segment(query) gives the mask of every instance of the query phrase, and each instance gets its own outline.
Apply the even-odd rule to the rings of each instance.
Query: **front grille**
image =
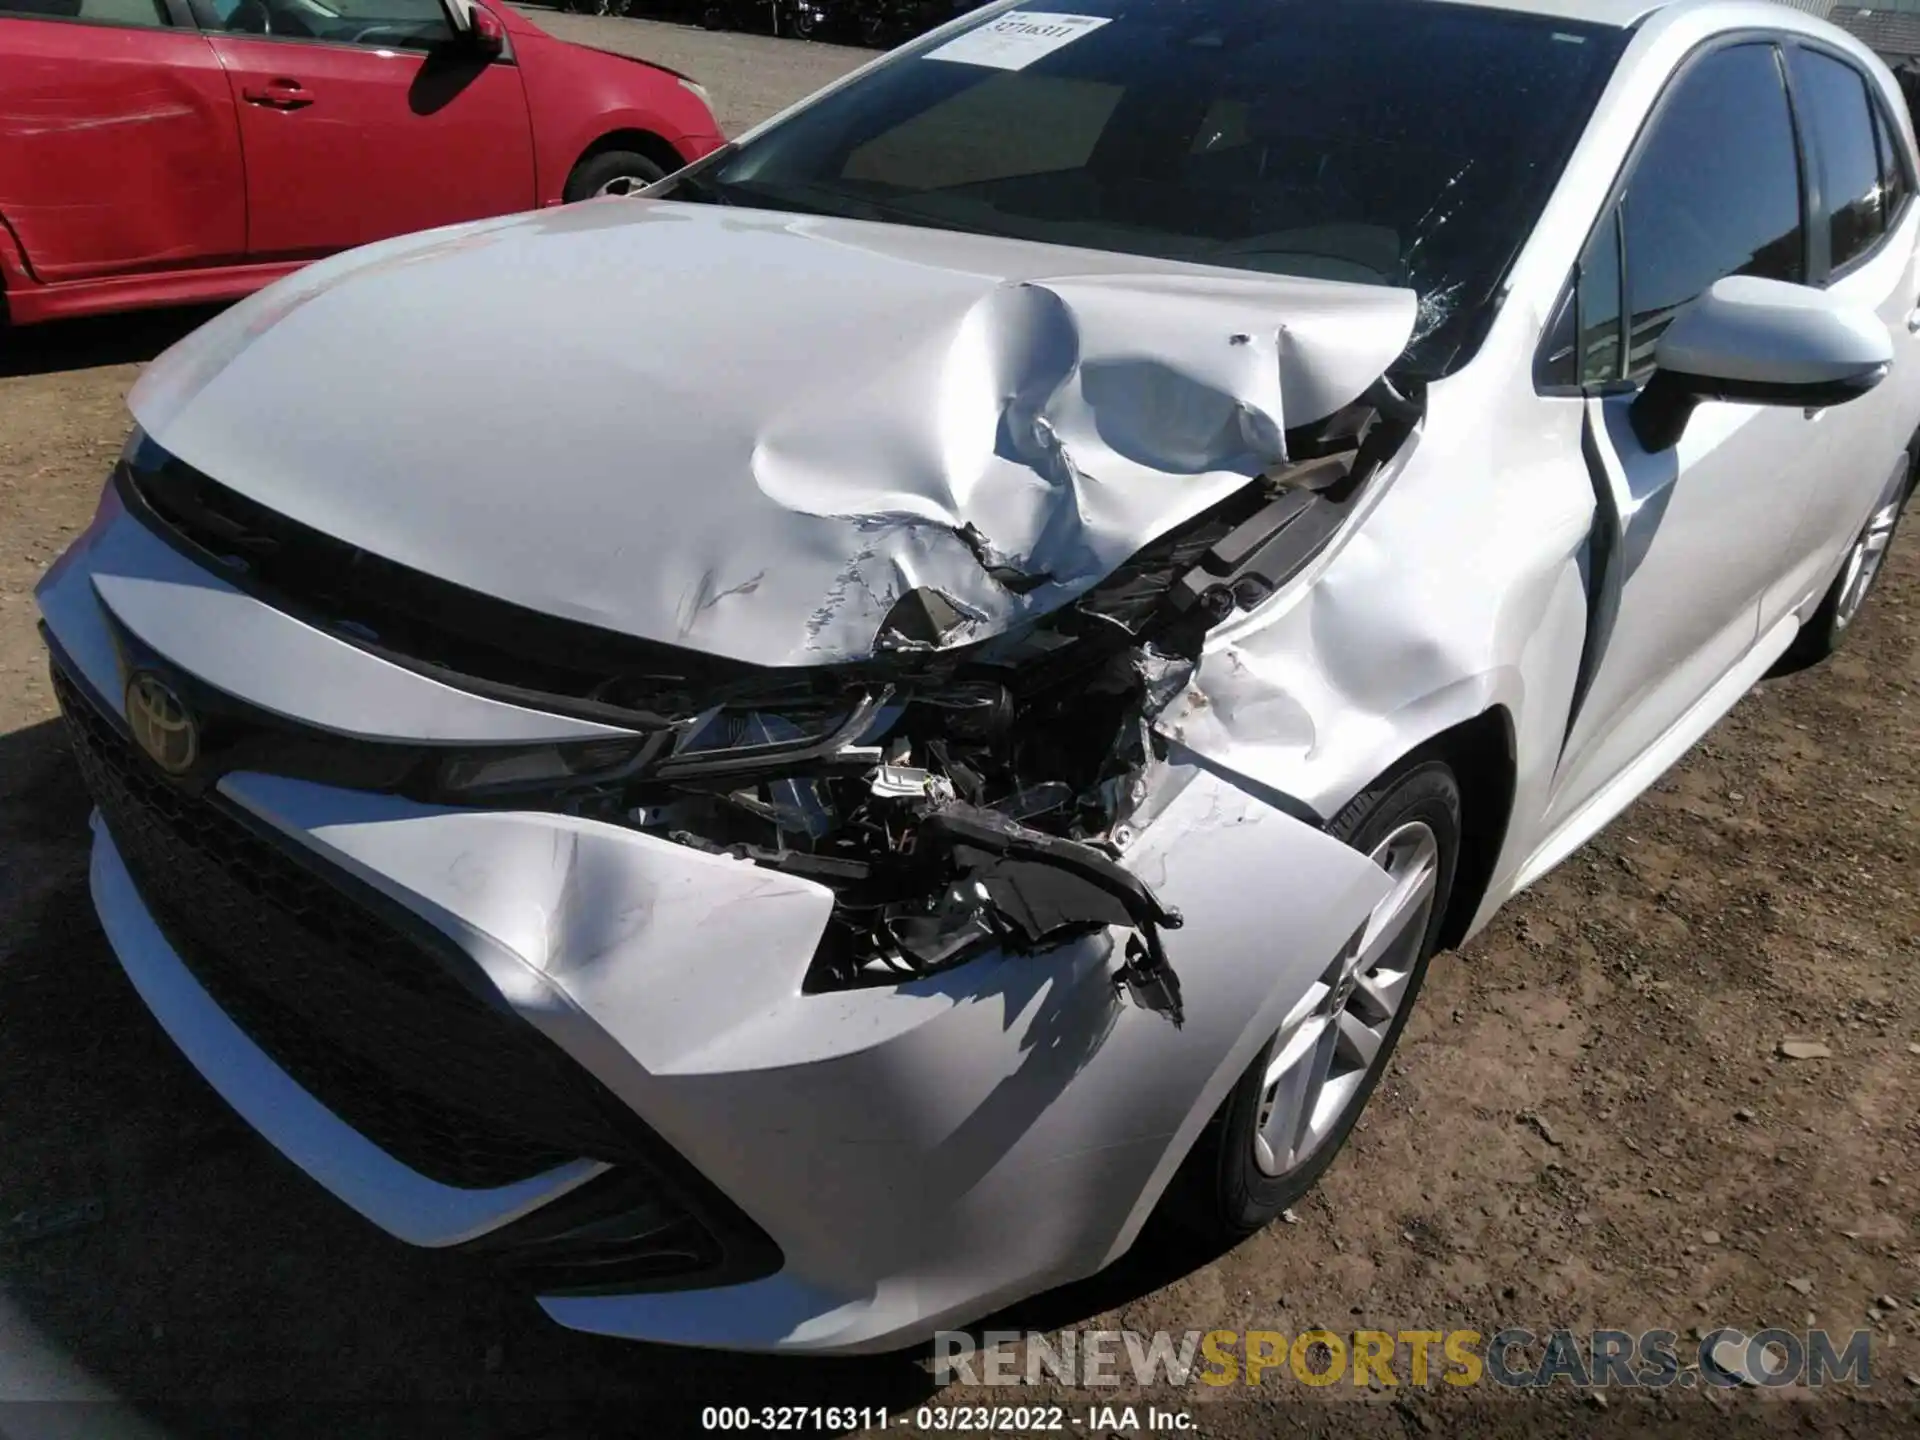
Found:
[[[618,1170],[607,1172],[535,1211],[466,1244],[465,1249],[492,1257],[529,1288],[547,1296],[628,1293],[660,1288],[689,1273],[701,1273],[706,1284],[734,1283],[766,1273],[769,1245],[736,1245],[730,1255],[717,1235],[663,1198],[649,1178]]]
[[[469,959],[450,942],[344,874],[325,878],[215,794],[193,795],[163,778],[56,664],[54,683],[88,788],[148,908],[185,964],[224,1012],[308,1093],[394,1158],[433,1180],[465,1188],[490,1188],[529,1177],[581,1156],[617,1162],[633,1157],[636,1145],[613,1098],[526,1023],[487,997]]]
[[[233,584],[347,642],[482,693],[492,690],[594,715],[610,696],[618,707],[684,707],[731,684],[763,681],[768,672],[749,664],[545,614],[399,564],[269,509],[194,469],[143,436],[132,458],[114,472],[122,498],[140,521]],[[630,708],[614,708],[601,718],[631,720]]]

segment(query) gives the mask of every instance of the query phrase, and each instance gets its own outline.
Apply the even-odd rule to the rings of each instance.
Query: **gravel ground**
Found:
[[[544,28],[565,39],[658,61],[699,81],[709,91],[716,116],[725,134],[734,136],[878,55],[875,51],[837,45],[798,42],[767,36],[707,31],[695,27],[642,21],[610,20],[523,7]]]
[[[1110,1275],[1024,1306],[1003,1323],[1016,1328],[1387,1329],[1830,1327],[1874,1333],[1872,1388],[1778,1398],[1691,1390],[1592,1398],[1349,1388],[1157,1394],[1208,1434],[1912,1433],[1920,1384],[1920,1005],[1912,983],[1920,938],[1920,747],[1913,736],[1920,564],[1907,541],[1841,658],[1752,695],[1649,794],[1458,955],[1439,960],[1392,1070],[1353,1143],[1295,1217],[1222,1256],[1196,1255],[1153,1233]],[[709,1403],[884,1405],[911,1429],[918,1404],[978,1400],[981,1392],[934,1391],[922,1360],[774,1361],[624,1345],[563,1333],[479,1263],[407,1249],[365,1226],[255,1140],[182,1062],[139,1005],[108,953],[85,898],[85,801],[54,720],[29,593],[33,580],[84,523],[126,425],[121,399],[142,363],[202,317],[170,313],[0,336],[0,1402],[122,1397],[157,1434],[690,1434]],[[827,81],[864,53],[656,25],[542,16],[559,33],[655,56],[708,82],[730,132]],[[0,1403],[0,1434],[101,1432],[111,1414]],[[1042,1389],[1012,1397],[1082,1404],[1143,1397]],[[1778,1054],[1786,1036],[1813,1037],[1832,1054],[1798,1061]],[[1081,1420],[1075,1433],[1134,1433]]]

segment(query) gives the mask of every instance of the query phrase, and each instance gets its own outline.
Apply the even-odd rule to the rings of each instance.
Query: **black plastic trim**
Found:
[[[500,1261],[518,1280],[545,1296],[591,1296],[662,1292],[743,1284],[778,1272],[785,1256],[767,1233],[727,1201],[720,1207],[683,1204],[685,1194],[672,1195],[664,1207],[658,1177],[619,1166],[575,1188],[529,1214],[454,1248]],[[680,1255],[692,1262],[677,1269],[662,1267],[660,1257]]]
[[[538,1034],[478,971],[475,962],[452,939],[407,907],[326,860],[210,786],[197,790],[188,784],[179,788],[223,814],[320,881],[338,891],[413,942],[472,995],[506,1018]],[[58,678],[75,691],[137,753],[132,737],[116,708],[105,700],[43,622],[41,627],[51,663],[60,671]],[[172,682],[178,673],[169,671],[166,678]]]
[[[729,679],[755,674],[755,668],[740,662],[727,662],[537,612],[386,560],[264,508],[184,465],[195,480],[270,518],[297,542],[334,557],[343,568],[360,565],[401,584],[416,586],[432,598],[439,614],[477,612],[476,630],[529,636],[529,648],[571,657],[583,651],[604,652],[612,674],[623,658],[635,665],[659,666],[666,659],[725,673]],[[130,515],[173,549],[240,590],[336,639],[395,665],[468,692],[543,711],[637,729],[659,728],[669,723],[666,718],[581,697],[486,678],[395,649],[340,625],[338,616],[329,615],[260,580],[247,569],[203,547],[160,513],[144,492],[130,465],[122,461],[113,472],[113,484]],[[168,456],[165,464],[182,464]]]
[[[1886,375],[1889,367],[1883,364],[1858,375],[1814,385],[1729,380],[1665,370],[1654,371],[1630,409],[1629,416],[1636,438],[1649,454],[1664,450],[1677,443],[1696,405],[1708,401],[1821,408],[1843,404],[1870,392]]]
[[[1584,637],[1560,748],[1562,758],[1606,651],[1617,615],[1623,579],[1619,569],[1623,527],[1595,431],[1595,419],[1590,405],[1582,420],[1581,451],[1595,498],[1595,511],[1581,565],[1587,603]]]

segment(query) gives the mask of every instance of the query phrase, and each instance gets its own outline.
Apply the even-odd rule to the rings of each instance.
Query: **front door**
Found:
[[[536,204],[533,149],[524,89],[512,57],[489,58],[458,43],[437,0],[193,0],[233,86],[247,164],[248,252],[259,261],[311,256],[407,232],[531,208]]]
[[[1716,48],[1696,58],[1674,79],[1629,167],[1623,191],[1596,228],[1582,262],[1580,288],[1582,380],[1588,391],[1585,448],[1600,503],[1590,564],[1591,620],[1579,694],[1556,776],[1547,824],[1563,822],[1678,724],[1755,647],[1763,599],[1785,566],[1810,488],[1830,466],[1817,421],[1799,408],[1710,403],[1698,405],[1678,445],[1649,450],[1637,438],[1630,416],[1637,391],[1652,372],[1655,346],[1674,314],[1722,277],[1744,273],[1804,283],[1809,272],[1799,155],[1777,47],[1750,41]]]

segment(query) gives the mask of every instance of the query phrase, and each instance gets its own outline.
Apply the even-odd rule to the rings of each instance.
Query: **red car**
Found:
[[[559,41],[499,0],[0,0],[0,304],[14,325],[104,310],[233,299],[327,253],[409,231],[637,188],[723,143],[703,91],[671,69]]]

